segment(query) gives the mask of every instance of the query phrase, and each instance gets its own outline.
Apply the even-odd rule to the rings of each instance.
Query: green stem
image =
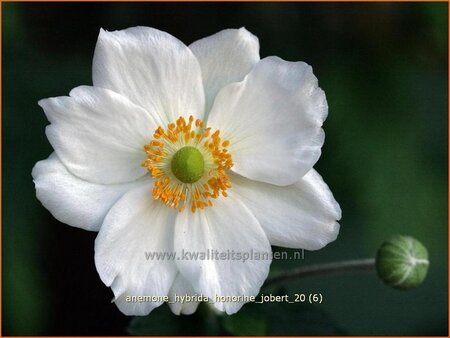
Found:
[[[267,279],[264,285],[266,287],[279,283],[289,281],[300,278],[337,273],[359,271],[373,271],[375,268],[375,258],[370,258],[368,259],[360,259],[343,261],[305,266],[303,267],[285,272],[277,276]]]

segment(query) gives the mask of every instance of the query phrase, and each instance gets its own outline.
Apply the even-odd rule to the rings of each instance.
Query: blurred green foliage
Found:
[[[447,113],[448,5],[444,3],[365,3],[358,4],[258,3],[2,3],[3,43],[2,149],[3,159],[3,335],[56,335],[185,334],[266,334],[447,335],[447,273],[448,269],[447,252],[447,161],[448,117]],[[244,26],[260,38],[261,56],[277,55],[287,60],[301,60],[311,64],[328,99],[329,115],[324,127],[327,136],[322,156],[316,167],[330,187],[343,210],[340,235],[337,241],[319,252],[307,252],[304,261],[274,261],[271,270],[272,274],[303,264],[373,256],[382,241],[396,234],[413,235],[428,247],[431,264],[428,278],[420,288],[405,293],[390,289],[371,274],[311,278],[283,284],[283,292],[290,294],[302,292],[323,293],[324,303],[303,308],[285,304],[247,305],[237,314],[229,317],[217,317],[204,306],[192,317],[175,317],[164,305],[148,317],[134,320],[126,332],[130,318],[123,316],[110,301],[113,294],[100,282],[93,263],[93,242],[95,235],[58,223],[36,199],[30,171],[36,161],[46,158],[52,151],[44,132],[47,121],[36,102],[42,98],[67,94],[75,86],[91,83],[92,56],[99,28],[113,30],[144,24],[167,31],[187,43],[225,28]]]

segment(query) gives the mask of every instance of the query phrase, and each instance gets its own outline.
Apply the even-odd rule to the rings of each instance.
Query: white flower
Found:
[[[60,221],[79,228],[99,232],[95,244],[95,263],[101,279],[114,292],[116,305],[126,315],[146,315],[163,302],[129,302],[127,296],[165,296],[202,294],[212,299],[216,296],[256,295],[268,274],[271,260],[147,260],[145,252],[203,252],[207,250],[270,253],[272,245],[316,251],[335,239],[339,230],[340,208],[326,184],[313,168],[321,153],[324,136],[321,126],[327,115],[328,108],[324,92],[319,88],[311,67],[302,62],[288,62],[276,57],[259,58],[259,40],[245,29],[227,29],[187,46],[167,33],[147,27],[135,27],[115,32],[100,31],[93,62],[93,86],[82,86],[71,90],[70,96],[45,99],[39,102],[51,124],[46,129],[47,136],[55,151],[49,158],[36,164],[32,172],[38,199]],[[173,312],[187,314],[195,312],[198,302],[169,304]],[[244,302],[215,302],[215,307],[230,314],[239,310]]]

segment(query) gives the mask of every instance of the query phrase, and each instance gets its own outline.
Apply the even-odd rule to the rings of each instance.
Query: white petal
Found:
[[[192,115],[201,118],[204,110],[204,94],[199,63],[189,48],[176,38],[167,33],[147,27],[134,27],[119,31],[107,32],[101,28],[94,55],[93,68],[93,82],[95,86],[106,88],[122,94],[148,110],[155,110],[159,115],[163,124],[174,122],[177,117]]]
[[[175,249],[180,260],[175,261],[182,275],[193,285],[195,292],[208,296],[214,303],[216,295],[223,296],[249,296],[256,295],[268,274],[271,258],[271,248],[266,236],[257,221],[247,208],[231,194],[226,198],[220,198],[214,201],[213,207],[197,211],[196,213],[184,212],[180,213],[176,219],[175,236]],[[229,314],[237,312],[244,303],[236,300],[236,302],[216,302],[215,306],[221,311],[225,311]],[[251,251],[266,255],[265,259],[237,259],[237,255],[250,255]],[[219,259],[201,259],[201,254],[205,255],[209,252],[211,258],[217,250]],[[235,255],[233,260],[231,256],[233,251]],[[190,255],[198,255],[197,259]],[[220,259],[221,254],[226,256]]]
[[[115,303],[122,312],[127,315],[146,315],[162,304],[162,301],[153,301],[133,302],[127,301],[127,296],[167,296],[177,273],[175,262],[167,257],[157,256],[147,259],[147,254],[154,253],[158,254],[170,253],[173,249],[173,233],[175,218],[177,211],[166,206],[162,203],[153,199],[150,187],[141,187],[133,190],[124,195],[114,206],[106,217],[95,242],[95,263],[99,274],[102,280],[107,286],[111,286],[115,296]]]
[[[256,36],[252,34],[244,28],[238,29],[227,29],[192,43],[189,47],[197,58],[201,66],[203,82],[205,88],[206,98],[206,113],[211,109],[215,97],[219,90],[228,84],[240,81],[248,74],[251,69],[259,60],[259,42]]]
[[[177,315],[183,314],[188,315],[193,314],[196,310],[199,304],[199,301],[193,301],[175,302],[175,295],[184,297],[188,296],[192,296],[196,295],[196,294],[191,284],[179,273],[176,278],[169,292],[169,306],[173,313]]]
[[[151,182],[150,178],[144,178],[127,184],[105,185],[96,184],[85,181],[71,174],[64,166],[54,152],[48,159],[37,162],[32,171],[32,176],[35,184],[37,197],[56,219],[71,226],[93,231],[98,231],[106,214],[114,204],[125,193],[134,188]]]
[[[242,82],[229,85],[221,90],[217,96],[208,121],[208,126],[219,129],[223,138],[232,141],[229,150],[233,157],[234,164],[233,171],[251,179],[278,185],[288,185],[297,181],[311,169],[320,156],[324,135],[321,125],[326,117],[328,108],[324,92],[317,85],[317,81],[310,66],[302,62],[288,62],[276,57],[268,57],[259,62]]]
[[[83,86],[72,90],[69,97],[59,97],[40,100],[39,104],[44,110],[48,119],[51,123],[46,130],[47,136],[58,156],[71,173],[81,178],[95,183],[110,184],[129,182],[141,177],[148,172],[140,165],[146,157],[143,146],[150,141],[157,126],[153,118],[148,112],[134,104],[124,97],[111,91],[93,87]]]
[[[339,232],[339,226],[337,222],[341,217],[341,210],[327,185],[316,171],[313,169],[294,185],[282,187],[254,181],[233,175],[232,179],[233,185],[232,189],[252,212],[258,220],[266,233],[271,244],[278,246],[311,250],[316,250],[335,240]]]

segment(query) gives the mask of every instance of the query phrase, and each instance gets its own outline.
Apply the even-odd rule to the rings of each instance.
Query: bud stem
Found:
[[[305,266],[297,269],[291,270],[274,277],[268,279],[264,285],[265,287],[275,284],[300,278],[337,273],[357,271],[375,271],[375,258],[369,258],[367,259],[360,259],[343,261]]]

